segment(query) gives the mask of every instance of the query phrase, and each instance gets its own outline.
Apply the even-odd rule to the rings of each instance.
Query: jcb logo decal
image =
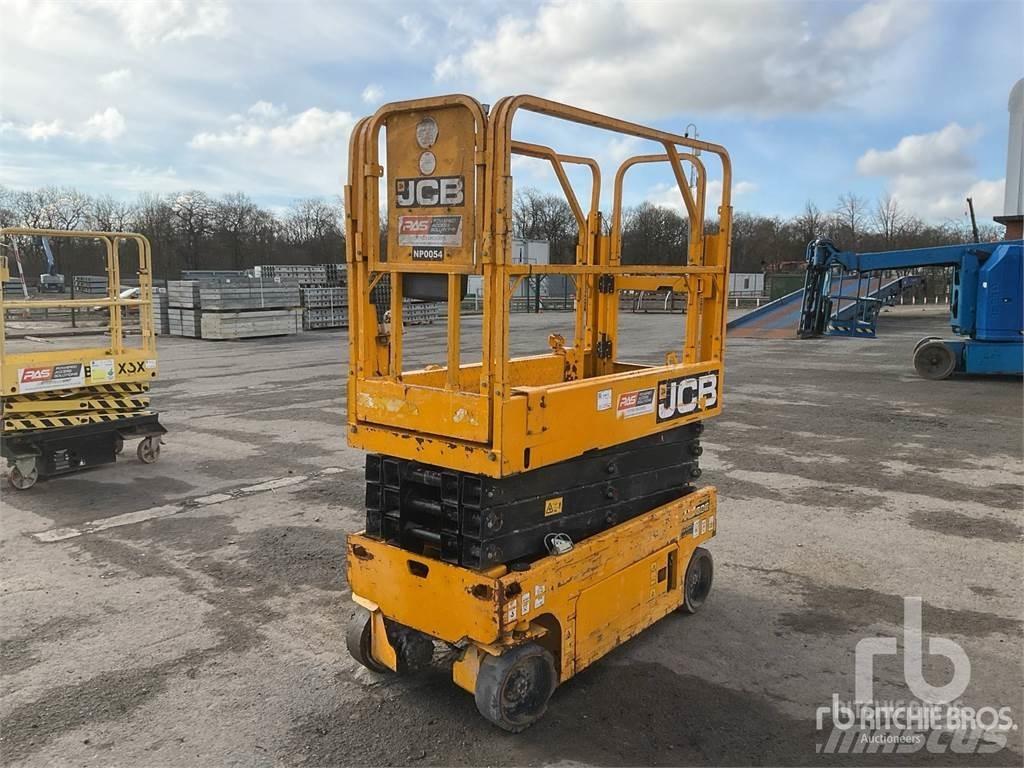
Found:
[[[396,207],[440,207],[461,206],[465,203],[464,179],[461,175],[456,177],[431,177],[396,179],[395,201]]]
[[[659,382],[658,391],[657,422],[664,422],[714,407],[718,401],[718,372],[714,371],[690,377],[681,377]]]
[[[118,375],[131,375],[140,374],[145,372],[145,364],[141,361],[131,361],[127,362],[118,363]]]

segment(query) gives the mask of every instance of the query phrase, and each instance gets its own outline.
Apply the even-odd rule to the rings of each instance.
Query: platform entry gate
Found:
[[[729,156],[723,147],[530,96],[506,97],[488,110],[469,96],[456,95],[388,104],[356,124],[351,141],[345,193],[350,305],[349,443],[364,450],[499,477],[554,464],[568,458],[716,415],[722,406],[722,367],[731,222]],[[549,161],[579,227],[575,264],[540,265],[512,263],[512,157],[524,155]],[[672,265],[622,265],[622,194],[624,177],[633,166],[661,162],[670,167],[689,215],[689,246]],[[628,158],[614,171],[610,220],[601,219],[602,169],[595,159],[513,139],[513,119],[520,110],[655,142],[660,152]],[[523,278],[546,274],[571,275],[577,287],[574,337],[550,336],[549,353],[517,358],[510,357],[510,302]],[[688,301],[678,345],[658,366],[629,362],[630,351],[618,342],[619,292],[668,288],[684,293]],[[437,364],[417,369],[404,368],[403,312],[408,298],[447,302],[447,351],[438,349]],[[461,305],[469,274],[483,276],[483,311],[479,344],[463,337]],[[721,200],[709,202],[717,209],[718,231],[705,233],[707,176],[703,159],[711,157],[720,163]],[[589,200],[580,201],[565,169],[569,163],[588,168],[592,179]],[[479,350],[464,361],[461,348]]]

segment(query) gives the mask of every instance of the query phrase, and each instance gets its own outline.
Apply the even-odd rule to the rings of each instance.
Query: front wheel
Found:
[[[913,359],[914,368],[921,377],[931,380],[942,380],[947,378],[955,371],[957,362],[955,353],[947,344],[940,340],[928,340],[916,349]]]
[[[27,490],[34,486],[38,479],[38,469],[34,464],[28,472],[24,472],[16,466],[13,466],[10,471],[8,477],[9,484],[14,488],[18,490]]]
[[[558,681],[553,657],[546,649],[535,643],[527,643],[508,650],[499,656],[485,655],[481,662],[475,689],[475,700],[478,710],[483,717],[502,729],[514,733],[522,731],[542,717]]]
[[[710,552],[702,547],[697,547],[694,551],[687,568],[684,583],[684,598],[681,610],[689,614],[694,614],[702,607],[710,592],[713,580],[713,559]]]
[[[160,455],[160,438],[157,436],[150,436],[141,440],[137,449],[137,456],[140,461],[146,464],[151,464],[156,462]]]

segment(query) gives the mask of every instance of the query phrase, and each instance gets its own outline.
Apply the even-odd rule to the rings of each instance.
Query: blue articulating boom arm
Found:
[[[809,244],[806,252],[807,268],[799,334],[803,338],[819,336],[825,332],[831,312],[830,288],[833,267],[857,273],[927,266],[954,266],[951,317],[953,331],[963,340],[947,341],[936,339],[922,340],[915,351],[914,367],[926,378],[944,378],[954,372],[1020,374],[1024,355],[1024,287],[1023,279],[1024,240],[964,244],[869,253],[841,252],[830,240],[818,239]]]
[[[808,245],[806,253],[807,268],[803,306],[798,334],[803,338],[823,335],[831,310],[829,298],[830,278],[833,266],[838,266],[849,272],[865,272],[930,266],[934,267],[951,266],[958,267],[972,257],[979,262],[986,260],[997,248],[1010,242],[974,243],[867,253],[860,253],[839,250],[829,239],[817,239]]]

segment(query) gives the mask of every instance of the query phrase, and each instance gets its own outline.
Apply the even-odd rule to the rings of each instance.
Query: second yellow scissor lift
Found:
[[[474,695],[479,713],[503,729],[520,731],[541,716],[556,686],[675,609],[696,611],[708,595],[714,568],[705,544],[717,531],[716,489],[698,486],[701,422],[721,412],[726,293],[731,225],[729,157],[723,147],[530,96],[508,97],[488,109],[470,97],[456,95],[388,104],[357,124],[351,141],[346,199],[350,318],[348,396],[348,443],[366,450],[367,530],[347,537],[348,579],[360,609],[348,633],[348,647],[358,661],[374,671],[412,672],[431,661],[436,641],[456,649],[453,681]],[[579,236],[573,264],[515,264],[512,255],[512,159],[519,154],[548,161],[576,218]],[[689,218],[689,245],[671,265],[622,263],[622,183],[630,168],[651,162],[669,166]],[[551,335],[549,353],[515,358],[510,355],[510,302],[523,278],[567,274],[577,286],[574,336]],[[521,111],[649,142],[658,150],[622,161],[613,178],[610,219],[601,216],[602,170],[596,160],[513,138],[513,119]],[[663,288],[686,294],[688,307],[677,347],[656,365],[633,363],[618,341],[619,294]],[[403,364],[403,308],[408,298],[447,301],[447,348],[436,365],[410,371]],[[470,274],[484,281],[479,360],[464,362],[461,302]],[[571,164],[590,173],[589,203],[581,203],[566,169]],[[722,199],[708,202],[705,158],[716,160]],[[391,290],[386,307],[374,302],[385,285]],[[717,213],[718,227],[706,232],[704,219]]]
[[[10,299],[0,293],[0,453],[8,462],[8,485],[18,490],[27,490],[43,479],[113,462],[127,440],[138,438],[137,457],[146,464],[159,459],[161,436],[167,432],[150,406],[149,389],[158,372],[155,335],[153,330],[151,252],[147,238],[133,233],[51,230],[13,227],[0,229],[0,240],[14,243],[16,239],[79,239],[101,246],[107,281],[106,296]],[[7,338],[8,317],[27,318],[30,324],[59,313],[106,317],[106,325],[95,330],[104,340],[75,343],[76,337],[68,337],[43,349],[18,349],[15,341]],[[121,295],[122,261],[129,261],[124,244],[130,243],[138,286],[134,296]],[[124,323],[129,313],[138,317],[138,333],[129,339]],[[10,259],[0,254],[0,282],[10,278]]]

